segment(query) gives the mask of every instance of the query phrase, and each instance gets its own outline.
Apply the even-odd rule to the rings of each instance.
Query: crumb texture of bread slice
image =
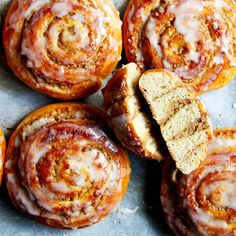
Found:
[[[149,109],[147,109],[148,106],[142,96],[138,85],[141,75],[141,71],[135,63],[129,63],[121,68],[111,79],[103,90],[104,102],[104,107],[109,119],[109,122],[115,134],[122,144],[131,151],[144,158],[150,159],[161,160],[164,158],[164,153],[161,146],[166,146],[160,144],[162,139],[159,127],[153,118]]]
[[[195,93],[185,86],[174,74],[162,69],[157,69],[155,70],[149,70],[142,75],[139,81],[139,87],[151,110],[153,117],[160,126],[161,132],[163,137],[166,142],[167,146],[172,157],[175,161],[178,169],[185,174],[188,174],[198,167],[200,163],[206,156],[206,147],[212,135],[212,130],[205,107],[197,97]]]

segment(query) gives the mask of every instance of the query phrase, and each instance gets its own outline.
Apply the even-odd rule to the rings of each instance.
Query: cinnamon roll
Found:
[[[121,31],[121,23],[118,12],[109,0],[59,0],[14,0],[9,10],[5,21],[3,41],[6,55],[8,63],[15,75],[32,88],[51,97],[66,100],[85,97],[95,92],[99,89],[104,78],[110,74],[116,66],[121,55],[122,44]]]
[[[109,81],[105,88],[103,90],[104,104],[104,108],[109,118],[109,123],[117,137],[124,146],[131,151],[144,158],[150,159],[161,160],[163,159],[165,155],[161,146],[162,140],[159,128],[155,124],[141,94],[138,87],[138,83],[141,76],[141,72],[135,63],[129,63],[121,68]]]
[[[217,89],[227,84],[236,74],[236,31],[235,27],[236,21],[235,15],[236,7],[234,0],[153,0],[148,1],[144,0],[130,0],[124,16],[123,29],[123,36],[126,55],[129,62],[136,62],[142,70],[153,68],[164,68],[174,72],[182,79],[184,83],[192,88],[198,93],[202,93],[212,89]]]
[[[189,175],[184,175],[177,171],[171,161],[167,161],[164,166],[161,193],[161,201],[164,213],[168,224],[171,230],[177,235],[209,235],[216,236],[221,235],[228,236],[232,236],[236,234],[236,160],[236,128],[231,129],[224,129],[214,130],[215,137],[209,145],[207,158],[201,164],[199,168]]]
[[[0,185],[1,185],[3,173],[3,167],[5,158],[6,144],[5,138],[3,133],[1,129],[0,130]]]
[[[12,202],[18,210],[40,223],[54,227],[71,229],[85,227],[93,224],[99,221],[115,210],[116,210],[124,195],[128,185],[130,173],[130,167],[127,153],[113,138],[106,126],[104,113],[100,110],[85,104],[73,103],[65,103],[63,104],[56,104],[47,106],[35,111],[21,122],[11,137],[9,143],[5,167],[5,174],[8,191]]]

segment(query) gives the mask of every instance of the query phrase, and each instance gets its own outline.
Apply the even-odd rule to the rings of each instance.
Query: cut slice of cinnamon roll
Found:
[[[3,37],[5,52],[7,59],[9,65],[17,77],[34,89],[51,97],[66,100],[85,97],[95,92],[99,89],[104,78],[108,76],[113,70],[120,59],[122,46],[121,27],[121,23],[118,12],[109,0],[62,0],[58,1],[54,0],[14,0],[8,12],[5,22]]]
[[[236,31],[235,27],[236,21],[235,15],[236,5],[234,0],[158,0],[130,0],[124,16],[123,25],[123,35],[125,51],[129,62],[136,62],[142,70],[156,68],[164,68],[174,72],[182,79],[184,83],[192,88],[198,93],[202,93],[212,89],[220,88],[233,79],[236,74]]]
[[[179,78],[175,74],[163,69],[154,69],[144,72],[139,81],[139,87],[150,108],[154,119],[160,127],[161,133],[165,141],[172,158],[175,160],[177,168],[185,174],[188,174],[198,167],[200,163],[206,156],[206,149],[210,139],[211,139],[212,133],[211,123],[206,109],[204,105],[192,90],[185,86]]]
[[[164,213],[168,224],[171,230],[177,235],[206,235],[219,236],[217,235],[231,236],[235,235],[236,231],[236,158],[236,128],[230,129],[219,129],[214,131],[215,137],[208,146],[208,152],[207,157],[195,171],[188,175],[184,175],[177,171],[170,160],[166,161],[163,172],[161,192],[161,201]]]
[[[11,199],[16,208],[28,216],[40,223],[59,228],[68,228],[68,229],[85,227],[94,224],[116,210],[124,195],[128,185],[130,173],[130,167],[127,152],[113,139],[106,125],[106,115],[100,110],[85,104],[73,103],[65,103],[63,104],[56,104],[47,106],[35,111],[21,122],[11,137],[9,143],[5,168],[5,174],[8,191]]]
[[[1,185],[3,174],[3,169],[5,157],[6,145],[6,143],[4,135],[2,130],[0,128],[0,185]]]

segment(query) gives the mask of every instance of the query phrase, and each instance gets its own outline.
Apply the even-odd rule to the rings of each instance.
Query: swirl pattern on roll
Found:
[[[193,88],[196,92],[201,93],[214,89],[220,88],[233,79],[236,73],[236,47],[235,43],[236,35],[236,31],[234,26],[236,23],[235,13],[236,7],[234,0],[170,0],[152,0],[148,1],[142,0],[131,0],[125,12],[123,27],[123,34],[125,50],[129,62],[136,62],[142,70],[153,68],[164,68],[174,72],[188,85]]]
[[[116,210],[125,193],[128,185],[130,172],[129,162],[127,154],[111,137],[104,122],[105,117],[102,111],[84,104],[72,104],[60,104],[50,105],[36,111],[27,117],[18,127],[16,131],[11,137],[7,153],[7,161],[5,165],[5,173],[8,191],[11,199],[16,208],[40,223],[59,228],[79,228],[91,225],[99,221],[115,210]]]
[[[3,173],[3,169],[5,157],[6,145],[6,143],[4,135],[1,129],[0,130],[0,185],[1,185]]]
[[[4,46],[8,62],[13,71],[17,76],[31,87],[49,96],[65,100],[77,98],[85,97],[97,91],[102,83],[102,80],[112,72],[121,56],[122,43],[121,36],[121,22],[117,11],[109,0],[98,0],[94,1],[76,0],[62,0],[58,1],[54,0],[14,0],[8,12],[5,23],[4,30]]]
[[[236,234],[236,184],[236,129],[220,129],[215,131],[215,136],[208,148],[208,153],[207,158],[203,161],[198,169],[188,175],[184,175],[177,171],[171,161],[167,161],[164,167],[161,191],[161,201],[164,213],[168,224],[171,230],[177,235],[210,235],[215,236],[219,235],[232,236]]]

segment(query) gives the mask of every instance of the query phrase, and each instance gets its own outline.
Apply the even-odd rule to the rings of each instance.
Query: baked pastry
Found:
[[[0,185],[1,185],[3,173],[3,167],[5,158],[6,144],[5,138],[3,133],[1,129],[0,130]]]
[[[169,160],[167,160],[164,167],[161,191],[161,201],[167,222],[171,230],[177,235],[206,235],[217,236],[221,235],[228,236],[232,236],[236,234],[236,209],[235,205],[236,201],[236,128],[231,129],[226,129],[214,130],[215,137],[209,145],[207,157],[195,171],[188,175],[184,175],[174,168],[174,164]]]
[[[79,228],[91,225],[99,221],[115,210],[116,210],[126,191],[128,185],[130,173],[130,167],[127,152],[113,139],[106,126],[106,116],[102,111],[94,107],[78,103],[62,103],[47,106],[35,111],[21,122],[11,137],[9,142],[5,167],[5,174],[8,191],[12,202],[18,210],[40,223],[59,228]]]
[[[139,87],[150,108],[154,118],[160,127],[161,132],[172,157],[175,160],[177,168],[181,170],[184,174],[188,174],[198,167],[200,163],[206,156],[206,148],[212,133],[211,126],[208,117],[208,115],[202,102],[197,98],[196,94],[184,85],[180,79],[175,76],[176,75],[163,69],[154,69],[146,72],[142,75],[139,81]]]
[[[112,4],[110,0],[59,0],[14,0],[8,12],[5,22],[3,37],[4,48],[8,63],[15,75],[32,88],[51,97],[66,100],[85,97],[95,92],[99,89],[104,78],[112,72],[120,59],[122,47],[121,27],[121,23],[118,12]]]
[[[202,93],[212,89],[217,89],[227,84],[236,74],[236,19],[234,15],[236,8],[235,0],[183,0],[154,0],[150,1],[140,0],[130,0],[124,16],[123,25],[123,38],[126,55],[129,62],[136,62],[142,70],[157,68],[163,68],[175,72],[183,81],[186,85],[191,87],[198,93]]]
[[[162,160],[164,154],[160,147],[160,143],[161,137],[159,129],[153,120],[150,113],[147,108],[147,106],[144,102],[138,87],[138,83],[141,76],[141,71],[135,63],[130,63],[120,69],[109,81],[103,90],[104,104],[104,108],[109,118],[108,120],[113,130],[117,137],[124,146],[131,151],[144,158],[151,159]]]

